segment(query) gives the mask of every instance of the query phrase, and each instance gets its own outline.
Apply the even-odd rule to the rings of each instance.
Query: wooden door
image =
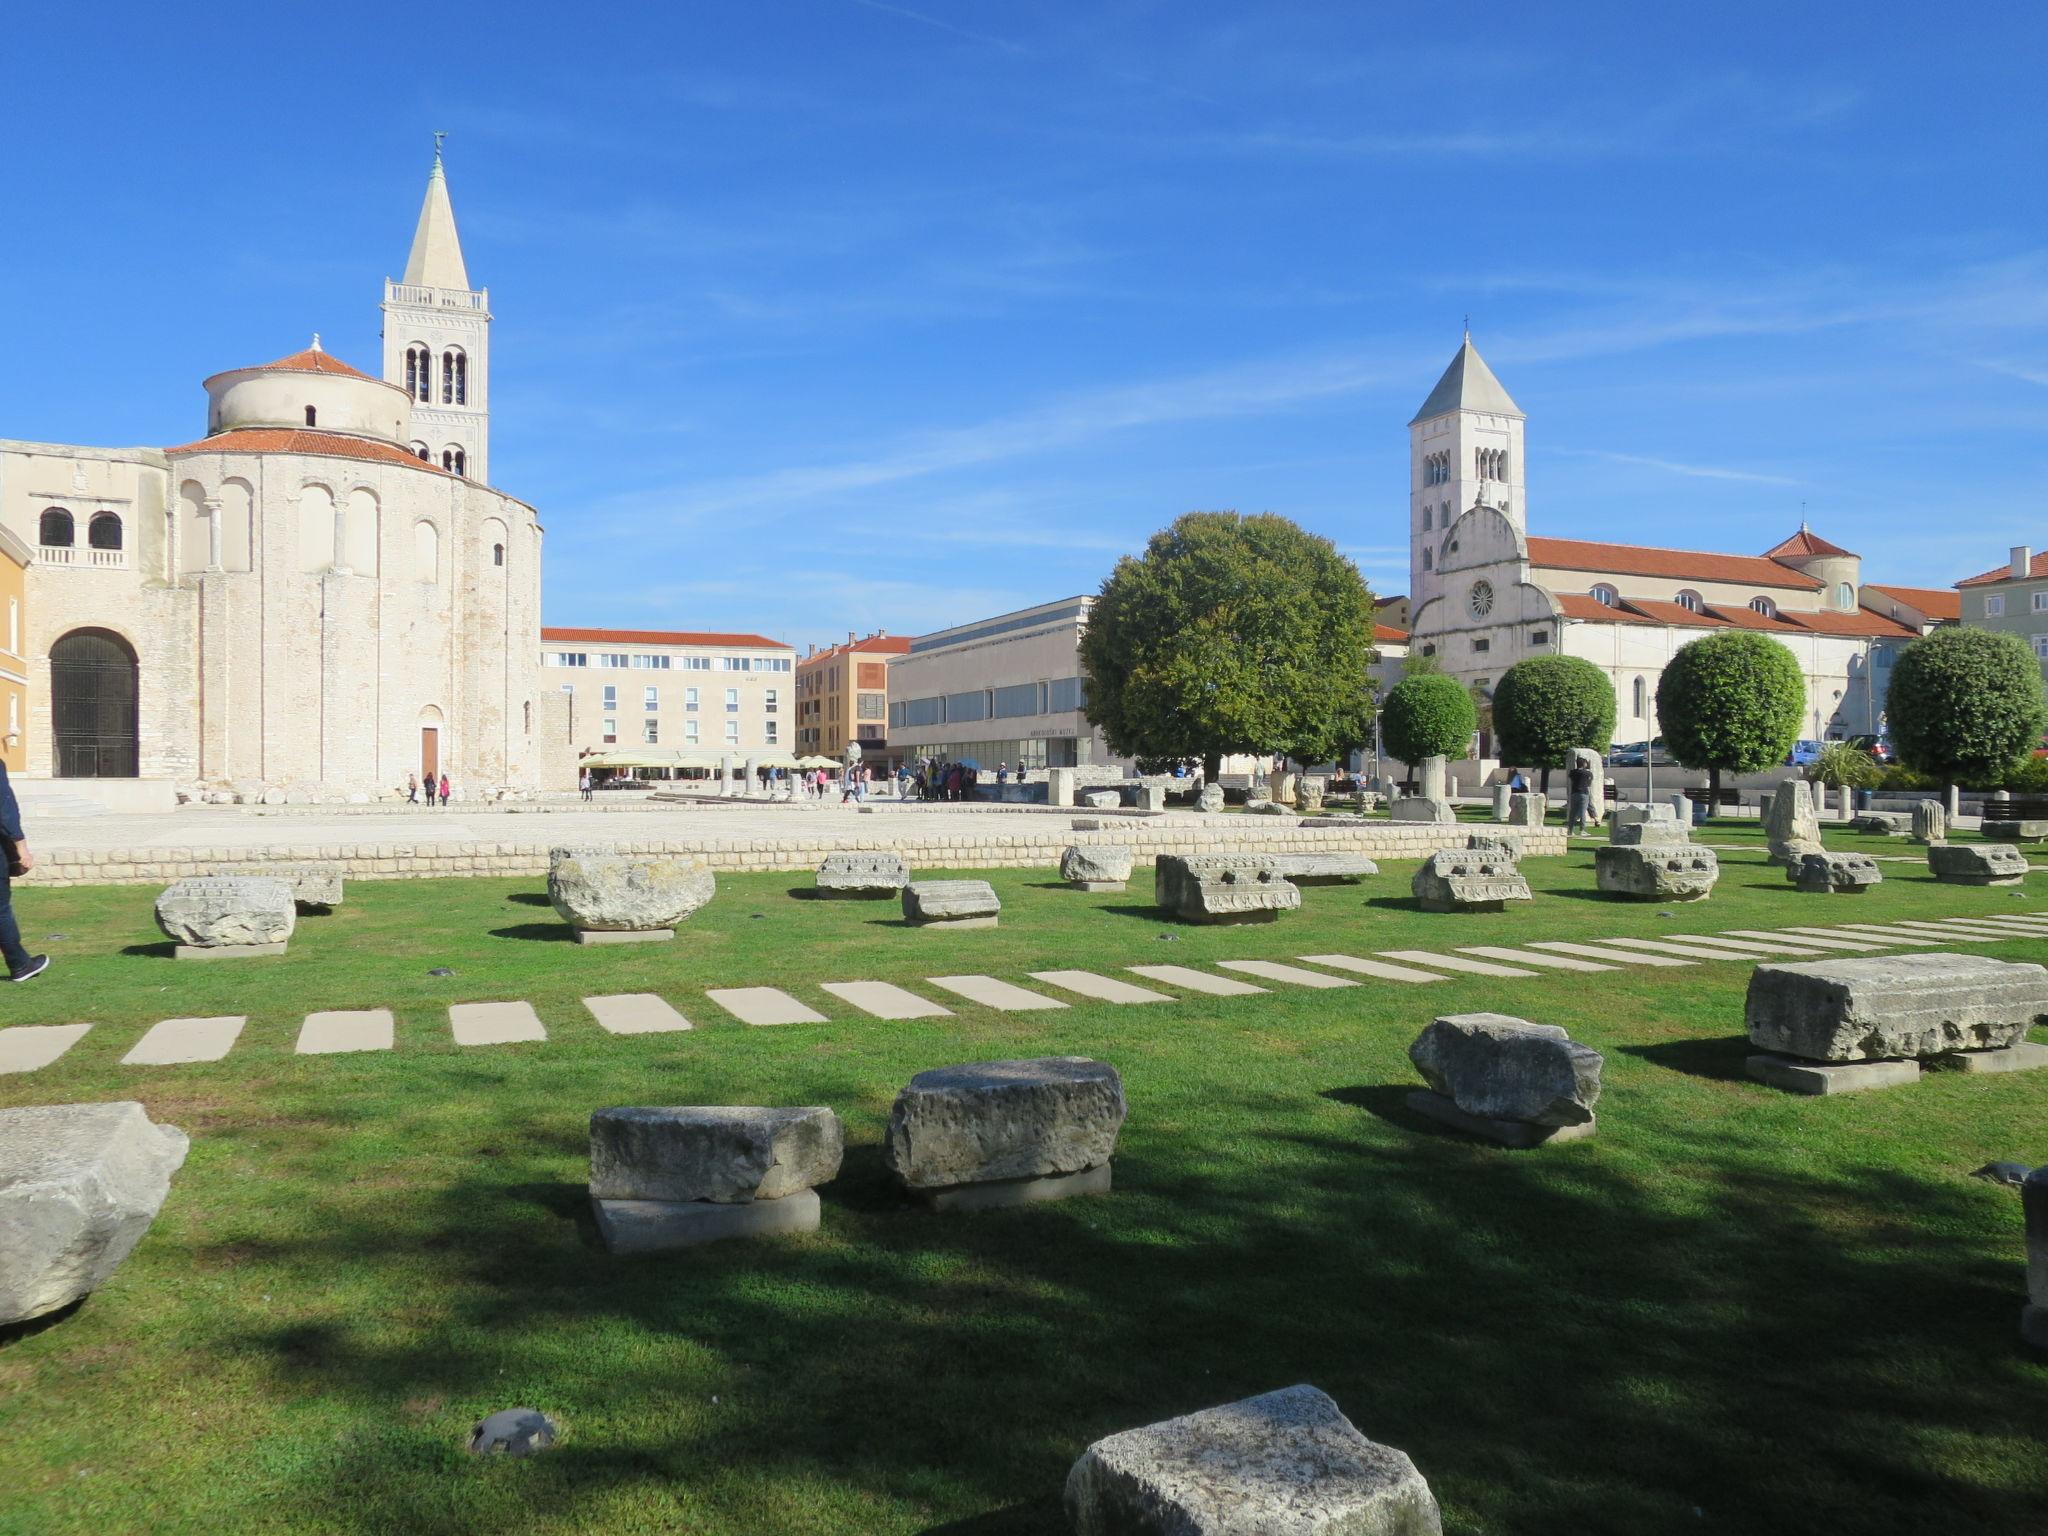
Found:
[[[424,725],[421,729],[421,778],[424,783],[436,783],[440,772],[438,746],[438,727]]]

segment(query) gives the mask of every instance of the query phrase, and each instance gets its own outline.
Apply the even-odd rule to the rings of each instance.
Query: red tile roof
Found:
[[[899,655],[909,655],[912,639],[907,636],[877,635],[837,645],[827,650],[801,658],[802,665],[811,666],[831,658],[854,652]]]
[[[1527,541],[1531,564],[1543,568],[1744,584],[1811,591],[1819,589],[1824,583],[1768,558],[1532,536]]]
[[[750,633],[656,631],[585,628],[557,628],[543,627],[541,637],[544,641],[601,644],[700,646],[722,646],[782,650],[793,649],[785,643]]]
[[[1606,605],[1589,595],[1581,593],[1552,593],[1563,617],[1575,619],[1620,623],[1650,623],[1654,621],[1627,609]]]
[[[1934,620],[1960,621],[1960,595],[1952,589],[1933,589],[1866,583],[1862,589],[1865,594],[1875,593],[1917,610]]]
[[[1956,587],[1967,587],[1990,584],[2011,579],[2009,562],[2001,566],[1957,582]],[[2032,555],[2027,579],[2048,578],[2048,551]]]
[[[1919,629],[1867,610],[1848,612],[1837,610],[1780,610],[1780,617],[1791,624],[1816,633],[1865,638],[1918,637]]]
[[[1816,536],[1803,525],[1796,533],[1764,553],[1766,558],[1774,558],[1784,556],[1803,557],[1814,556],[1848,556],[1853,553]]]
[[[1387,625],[1375,622],[1373,629],[1373,639],[1375,643],[1396,644],[1408,644],[1410,639],[1410,633]]]
[[[1647,599],[1624,596],[1623,601],[1628,607],[1655,621],[1666,624],[1682,626],[1688,625],[1705,628],[1723,627],[1727,622],[1702,612],[1695,612],[1674,601]]]
[[[1775,633],[1798,632],[1798,626],[1780,617],[1767,616],[1743,605],[1708,605],[1707,614],[1733,627]]]
[[[204,452],[245,453],[289,453],[360,460],[401,466],[458,479],[437,465],[421,459],[396,444],[334,433],[292,428],[238,428],[191,443],[163,450],[170,455]]]
[[[307,372],[345,376],[382,382],[327,353],[316,349],[308,349],[260,366],[258,371],[282,371]]]

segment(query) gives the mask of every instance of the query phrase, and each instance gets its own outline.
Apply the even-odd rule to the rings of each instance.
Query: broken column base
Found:
[[[1406,1102],[1410,1109],[1426,1117],[1463,1132],[1515,1149],[1526,1149],[1553,1143],[1579,1140],[1594,1135],[1597,1125],[1597,1117],[1580,1124],[1559,1127],[1478,1116],[1460,1109],[1450,1097],[1429,1090],[1415,1090],[1408,1094]]]
[[[173,952],[174,958],[182,960],[209,960],[282,955],[287,952],[287,941],[278,941],[269,943],[222,945],[174,945]]]
[[[1815,1096],[1826,1096],[1885,1088],[1917,1082],[1922,1074],[1918,1061],[1893,1060],[1841,1063],[1818,1062],[1771,1053],[1749,1055],[1744,1066],[1748,1076],[1757,1082],[1792,1093]]]
[[[1111,1165],[1107,1163],[1071,1174],[965,1184],[939,1189],[910,1192],[934,1211],[945,1212],[989,1210],[1082,1196],[1108,1194],[1113,1186]]]
[[[820,1227],[821,1205],[815,1190],[805,1189],[783,1197],[740,1203],[681,1201],[592,1199],[598,1229],[608,1250],[614,1254],[634,1254],[681,1249],[730,1238],[814,1231]]]
[[[2048,1045],[2020,1042],[2009,1047],[1975,1051],[1956,1051],[1939,1056],[1929,1064],[1935,1068],[1970,1073],[2007,1073],[2048,1067]]]
[[[609,930],[581,929],[575,930],[575,941],[582,945],[603,945],[667,941],[675,938],[674,928],[658,928],[643,930]]]

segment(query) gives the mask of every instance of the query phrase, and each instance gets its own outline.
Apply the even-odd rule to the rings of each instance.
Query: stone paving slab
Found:
[[[1169,995],[1083,970],[1053,970],[1029,973],[1034,979],[1069,990],[1091,999],[1119,1004],[1136,1004],[1177,1001]]]
[[[584,1005],[601,1027],[611,1034],[624,1035],[685,1031],[692,1029],[691,1023],[660,996],[650,993],[628,993],[583,998]]]
[[[822,990],[877,1018],[892,1020],[951,1016],[951,1010],[896,985],[875,981],[821,982]]]
[[[1655,967],[1670,967],[1690,965],[1696,961],[1636,951],[1568,941],[1530,941],[1527,947],[1585,958],[1622,964]]]
[[[392,1012],[387,1009],[319,1011],[305,1016],[294,1050],[303,1055],[392,1050],[395,1042],[395,1026]]]
[[[1991,914],[1977,920],[2034,931],[2048,931],[2048,917],[2017,913],[2009,914]]]
[[[1753,963],[1765,958],[1752,952],[1723,948],[1709,944],[1696,944],[1673,940],[1627,938],[1603,938],[1599,943],[1668,956],[1676,956],[1702,960],[1715,960],[1731,962],[1748,961]]]
[[[1065,1001],[1045,996],[986,975],[962,975],[926,978],[930,983],[973,1002],[1004,1011],[1025,1011],[1045,1009],[1063,1009],[1069,1006]]]
[[[1928,935],[1953,936],[1969,940],[2002,941],[2021,936],[1995,925],[1956,920],[1941,921],[1898,919],[1893,921],[1893,925],[1906,931]]]
[[[763,1026],[827,1022],[824,1016],[782,990],[769,987],[708,989],[706,996],[746,1025]]]
[[[1152,980],[1181,987],[1189,991],[1208,996],[1226,997],[1265,994],[1270,990],[1249,983],[1188,967],[1173,965],[1141,965],[1127,967],[1131,972]]]
[[[1614,971],[1615,966],[1552,953],[1541,953],[1508,947],[1479,945],[1461,947],[1462,953],[1519,964],[1532,965],[1551,970],[1588,973]]]
[[[1439,972],[1419,970],[1411,967],[1338,953],[1311,955],[1299,957],[1305,962],[1382,979],[1416,984],[1450,979]]]
[[[1879,924],[1860,924],[1810,929],[1797,929],[1787,930],[1796,933],[1809,931],[1822,936],[1840,935],[1850,937],[1865,937],[1879,940],[1892,947],[1911,947],[1928,946],[1934,942],[1923,935],[1887,928]]]
[[[1498,977],[1528,977],[1539,974],[1530,970],[1488,961],[1417,950],[1379,951],[1383,957],[1397,961],[1404,961],[1469,974]]]
[[[1769,935],[1756,939],[1735,936],[1674,933],[1665,937],[1670,942],[1707,947],[1761,958],[1779,956],[1793,958],[1827,959],[1825,947],[1792,939]]]
[[[57,1060],[91,1029],[89,1022],[63,1025],[37,1026],[18,1026],[0,1029],[0,1074],[22,1073],[36,1070]]]
[[[1826,950],[1865,952],[1880,951],[1888,946],[1883,941],[1858,939],[1835,935],[1824,937],[1791,929],[1786,932],[1796,934],[1800,943]],[[1777,936],[1771,932],[1758,930],[1727,930],[1727,936],[1734,938],[1749,938],[1768,940]]]
[[[546,1040],[546,1033],[531,1004],[523,1001],[456,1004],[449,1007],[449,1016],[455,1044],[463,1046],[490,1045]]]
[[[1357,985],[1355,981],[1276,962],[1256,960],[1232,961],[1227,960],[1218,962],[1221,967],[1271,980],[1312,988],[1326,988],[1349,987]]]
[[[122,1059],[124,1064],[177,1064],[218,1060],[225,1056],[235,1043],[246,1022],[246,1016],[215,1016],[200,1018],[172,1018],[155,1023]]]

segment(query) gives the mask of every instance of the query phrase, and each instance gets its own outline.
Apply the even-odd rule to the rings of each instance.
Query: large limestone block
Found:
[[[1305,814],[1312,815],[1320,813],[1324,805],[1327,792],[1328,780],[1318,777],[1303,777],[1299,782],[1296,798],[1297,808]]]
[[[1440,850],[1419,867],[1411,880],[1411,892],[1423,910],[1435,912],[1503,911],[1507,902],[1532,900],[1530,888],[1513,860],[1484,850]]]
[[[968,925],[995,926],[1000,910],[1000,902],[989,882],[980,880],[912,881],[902,891],[902,910],[907,921],[922,926]]]
[[[1924,1059],[1954,1051],[2000,1049],[2021,1040],[2034,1025],[2048,1021],[2048,967],[1956,954],[1925,954],[1760,964],[1751,975],[1744,1012],[1749,1039],[1764,1049],[1816,1061],[1847,1062],[1901,1058]]]
[[[1423,796],[1405,796],[1393,800],[1390,812],[1391,819],[1398,822],[1413,822],[1435,824],[1454,824],[1457,819],[1454,806],[1448,799]]]
[[[577,929],[601,932],[658,930],[672,928],[709,902],[716,892],[715,876],[685,855],[630,854],[594,849],[559,848],[551,850],[548,889],[550,903],[561,917]]]
[[[1984,838],[2019,844],[2037,844],[2048,840],[2048,820],[1987,818],[1981,822],[1981,834]]]
[[[1508,825],[1526,828],[1539,828],[1543,826],[1547,809],[1547,798],[1538,792],[1518,792],[1511,796],[1508,820]]]
[[[1092,809],[1114,809],[1122,806],[1122,794],[1115,790],[1096,790],[1083,793],[1080,797],[1080,803]]]
[[[1929,845],[1927,858],[1929,870],[1938,881],[1971,886],[2016,885],[2023,881],[2030,867],[2025,857],[2013,844],[1979,844]]]
[[[1811,784],[1802,777],[1783,780],[1771,799],[1765,822],[1770,862],[1796,868],[1805,854],[1823,852],[1817,806]]]
[[[1441,1536],[1441,1514],[1427,1483],[1406,1454],[1365,1438],[1327,1395],[1310,1385],[1300,1385],[1106,1437],[1089,1446],[1070,1470],[1065,1490],[1065,1509],[1077,1536]]]
[[[1640,846],[1690,842],[1690,822],[1680,822],[1675,807],[1669,804],[1631,804],[1617,807],[1610,829],[1610,843],[1614,846]]]
[[[1078,1056],[968,1063],[919,1073],[899,1094],[893,1106],[885,1146],[885,1164],[913,1191],[933,1191],[960,1185],[1074,1174],[1109,1163],[1127,1109],[1120,1076],[1110,1064]]]
[[[102,1285],[144,1236],[164,1201],[171,1177],[184,1162],[190,1141],[183,1131],[151,1122],[140,1103],[117,1102],[0,1110],[0,1327],[38,1317],[80,1299]]]
[[[154,912],[161,931],[179,944],[201,948],[279,944],[288,940],[295,928],[296,908],[291,884],[282,879],[255,876],[193,877],[176,881],[158,896]]]
[[[1296,886],[1347,883],[1356,883],[1364,878],[1378,873],[1378,866],[1363,854],[1335,852],[1322,853],[1280,854],[1270,856],[1271,862],[1282,877]]]
[[[1854,830],[1889,837],[1907,837],[1912,830],[1912,817],[1908,812],[1862,812],[1852,819],[1851,825]]]
[[[1945,807],[1938,801],[1929,799],[1915,802],[1912,812],[1912,840],[1920,844],[1933,845],[1945,842],[1947,830],[1947,815]]]
[[[1247,854],[1178,856],[1162,855],[1155,861],[1155,898],[1157,905],[1189,922],[1220,923],[1275,920],[1280,912],[1299,909],[1301,891],[1281,874],[1272,856]]]
[[[1122,889],[1130,878],[1133,862],[1133,851],[1125,845],[1098,844],[1069,846],[1063,853],[1059,867],[1062,880],[1085,889]]]
[[[1294,807],[1298,796],[1299,774],[1283,769],[1270,770],[1268,777],[1268,798],[1279,805]]]
[[[1464,845],[1465,849],[1476,854],[1518,861],[1523,855],[1525,844],[1520,834],[1504,831],[1473,832],[1467,835]]]
[[[1225,806],[1225,792],[1219,784],[1205,784],[1197,797],[1196,805],[1199,811],[1211,814],[1221,812]]]
[[[907,861],[897,853],[839,852],[827,856],[816,871],[814,888],[819,896],[831,898],[894,898],[909,883],[911,871]]]
[[[706,1201],[730,1203],[775,1199],[828,1182],[839,1172],[844,1150],[843,1130],[837,1115],[828,1107],[689,1106],[685,1107],[622,1107],[597,1110],[590,1119],[590,1190],[593,1198],[609,1200]]]
[[[1632,899],[1676,902],[1707,899],[1718,877],[1718,859],[1713,849],[1684,843],[1610,846],[1595,849],[1596,883],[1600,892]]]
[[[1490,1012],[1438,1017],[1413,1042],[1408,1055],[1429,1086],[1469,1115],[1547,1126],[1567,1126],[1589,1123],[1600,1092],[1601,1054],[1570,1039],[1565,1029]]]
[[[1793,860],[1786,870],[1787,877],[1801,892],[1812,893],[1858,894],[1881,882],[1882,876],[1877,864],[1866,855],[1819,851],[1805,853]]]
[[[301,914],[312,908],[330,908],[342,904],[344,897],[344,872],[339,863],[280,863],[266,862],[259,864],[227,865],[214,868],[210,873],[217,877],[251,876],[281,879],[291,886],[295,903]]]

